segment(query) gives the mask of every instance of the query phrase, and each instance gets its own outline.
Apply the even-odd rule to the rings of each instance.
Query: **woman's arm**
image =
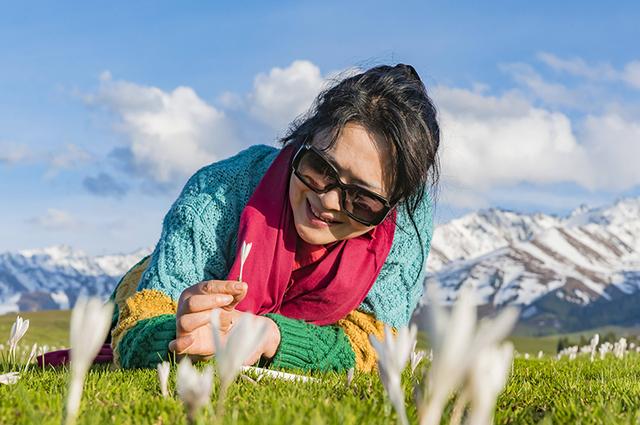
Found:
[[[178,300],[185,289],[204,280],[224,279],[235,256],[235,240],[240,214],[259,179],[261,170],[266,169],[277,152],[274,148],[259,145],[250,148],[228,159],[203,168],[191,177],[180,195],[163,220],[162,235],[151,256],[130,270],[117,287],[114,297],[118,312],[117,324],[112,331],[112,346],[116,363],[122,367],[154,367],[157,362],[168,359],[168,343],[176,337],[176,313]]]
[[[355,310],[344,319],[340,320],[337,324],[321,326],[290,318],[277,314],[266,314],[277,324],[280,334],[280,341],[277,351],[271,360],[266,363],[269,367],[278,368],[290,368],[306,370],[326,370],[343,371],[352,368],[356,368],[361,371],[368,372],[375,369],[377,357],[375,351],[369,341],[369,334],[382,339],[384,332],[384,324],[376,319],[373,315]]]

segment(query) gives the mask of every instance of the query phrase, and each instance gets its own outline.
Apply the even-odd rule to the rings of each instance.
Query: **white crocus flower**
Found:
[[[249,315],[243,314],[230,330],[224,345],[221,340],[219,320],[220,310],[214,309],[211,314],[211,320],[215,349],[216,367],[220,377],[221,385],[218,401],[218,412],[221,416],[225,396],[228,388],[242,370],[244,361],[258,348],[266,334],[267,328],[267,324]]]
[[[396,338],[393,336],[391,328],[386,324],[383,341],[381,342],[373,335],[369,336],[370,341],[377,353],[378,359],[378,366],[380,377],[387,394],[397,413],[399,422],[403,424],[408,424],[405,406],[404,393],[401,386],[401,375],[410,357],[417,333],[417,329],[414,324],[409,328],[405,327],[398,329]]]
[[[410,356],[410,362],[411,374],[413,375],[415,372],[415,370],[421,361],[425,358],[426,354],[427,353],[423,350],[416,350],[417,340],[414,342]]]
[[[17,316],[15,321],[12,325],[8,342],[10,348],[9,355],[10,362],[15,363],[16,350],[18,343],[26,333],[29,327],[29,320],[24,320],[21,316]]]
[[[168,381],[170,370],[170,363],[165,361],[157,364],[157,370],[161,393],[164,399],[168,397]]]
[[[470,369],[468,388],[468,392],[471,396],[471,402],[468,423],[470,425],[490,425],[493,421],[493,415],[497,398],[504,388],[509,374],[511,370],[513,359],[513,346],[511,342],[506,342],[498,346],[488,346],[481,350],[477,355]]]
[[[353,367],[349,369],[348,370],[346,376],[346,382],[347,386],[351,386],[352,383],[354,378],[355,369]]]
[[[613,352],[615,357],[619,359],[622,359],[626,353],[627,343],[627,342],[626,338],[622,337],[623,338],[620,338],[618,342],[614,343],[613,348]]]
[[[31,351],[25,363],[23,368],[23,372],[26,372],[31,364],[35,358],[37,354],[38,347],[37,343],[33,343]]]
[[[243,271],[244,265],[247,258],[250,252],[252,247],[252,243],[246,243],[246,241],[243,241],[241,249],[241,261],[239,277],[239,281],[242,281]]]
[[[18,372],[8,372],[10,373],[0,375],[0,384],[11,385],[16,384],[20,377],[20,375]]]
[[[493,319],[484,319],[477,325],[477,314],[472,290],[468,288],[463,288],[450,314],[434,301],[438,298],[432,292],[438,288],[430,287],[428,293],[432,301],[430,305],[431,321],[430,325],[433,345],[433,360],[429,373],[427,390],[423,393],[426,398],[420,403],[419,410],[420,424],[425,425],[432,425],[439,424],[443,409],[451,393],[461,386],[467,375],[476,355],[487,347],[495,346],[508,336],[516,322],[519,314],[516,308],[506,308]]]
[[[213,369],[209,364],[202,373],[198,372],[192,365],[191,361],[187,355],[178,363],[177,372],[177,392],[178,396],[185,406],[189,423],[194,423],[198,410],[209,402],[213,385]]]
[[[599,334],[596,333],[592,338],[590,341],[590,346],[589,344],[590,350],[590,360],[593,362],[595,358],[596,353],[596,349],[598,345],[599,341]]]
[[[71,380],[70,380],[65,423],[70,424],[75,423],[81,401],[85,376],[103,344],[110,328],[114,305],[110,302],[105,304],[99,298],[79,298],[76,303],[71,314],[70,329],[71,356],[70,361]]]

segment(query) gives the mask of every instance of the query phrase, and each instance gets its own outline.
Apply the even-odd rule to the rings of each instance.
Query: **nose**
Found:
[[[324,193],[318,193],[317,195],[319,198],[323,208],[328,211],[334,210],[335,211],[341,211],[340,198],[341,194],[340,189],[336,187]]]

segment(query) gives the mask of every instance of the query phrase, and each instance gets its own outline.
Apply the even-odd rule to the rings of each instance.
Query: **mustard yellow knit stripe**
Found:
[[[124,276],[121,281],[116,290],[115,298],[115,302],[118,306],[119,310],[121,311],[127,298],[131,296],[135,293],[143,273],[149,265],[151,260],[151,256],[147,256],[141,261],[130,269]]]
[[[354,310],[344,319],[341,320],[336,324],[343,329],[349,340],[355,355],[357,369],[364,372],[370,372],[376,370],[377,366],[377,356],[375,350],[369,340],[369,335],[373,335],[379,339],[382,339],[384,335],[384,323],[376,319],[373,315],[359,311]]]
[[[158,290],[152,290],[146,289],[136,293],[132,296],[125,300],[124,304],[120,311],[117,325],[112,332],[112,340],[111,344],[113,349],[115,363],[119,363],[117,346],[128,330],[134,326],[139,321],[164,314],[175,314],[177,310],[177,303],[170,298],[169,296]]]
[[[119,363],[119,356],[118,345],[128,330],[132,328],[139,321],[165,314],[175,314],[177,310],[177,303],[161,291],[157,290],[144,289],[127,298],[120,310],[118,322],[115,328],[112,332],[112,340],[111,344],[114,352],[114,360],[117,366]]]

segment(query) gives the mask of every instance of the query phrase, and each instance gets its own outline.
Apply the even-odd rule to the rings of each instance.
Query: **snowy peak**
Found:
[[[553,216],[538,213],[530,215],[495,208],[491,208],[468,214],[437,227],[434,232],[430,256],[427,267],[429,271],[437,270],[447,263],[481,256],[519,241],[525,241],[544,230],[558,225],[560,221]]]
[[[24,250],[14,253],[7,252],[0,255],[0,314],[11,311],[68,308],[81,294],[98,296],[104,298],[108,297],[119,279],[136,263],[152,251],[148,249],[142,249],[129,254],[92,257],[83,252],[64,245],[58,245],[40,249]]]
[[[550,302],[550,297],[572,305],[584,306],[597,304],[601,310],[609,302],[613,308],[620,296],[640,291],[640,199],[629,198],[616,201],[613,205],[595,208],[582,205],[564,218],[539,214],[522,214],[496,209],[483,210],[460,218],[438,227],[435,232],[428,264],[427,280],[444,288],[445,300],[455,300],[461,286],[472,286],[485,304],[495,307],[510,304],[533,307],[526,310],[532,315],[543,313],[542,305],[557,307],[557,302]]]

